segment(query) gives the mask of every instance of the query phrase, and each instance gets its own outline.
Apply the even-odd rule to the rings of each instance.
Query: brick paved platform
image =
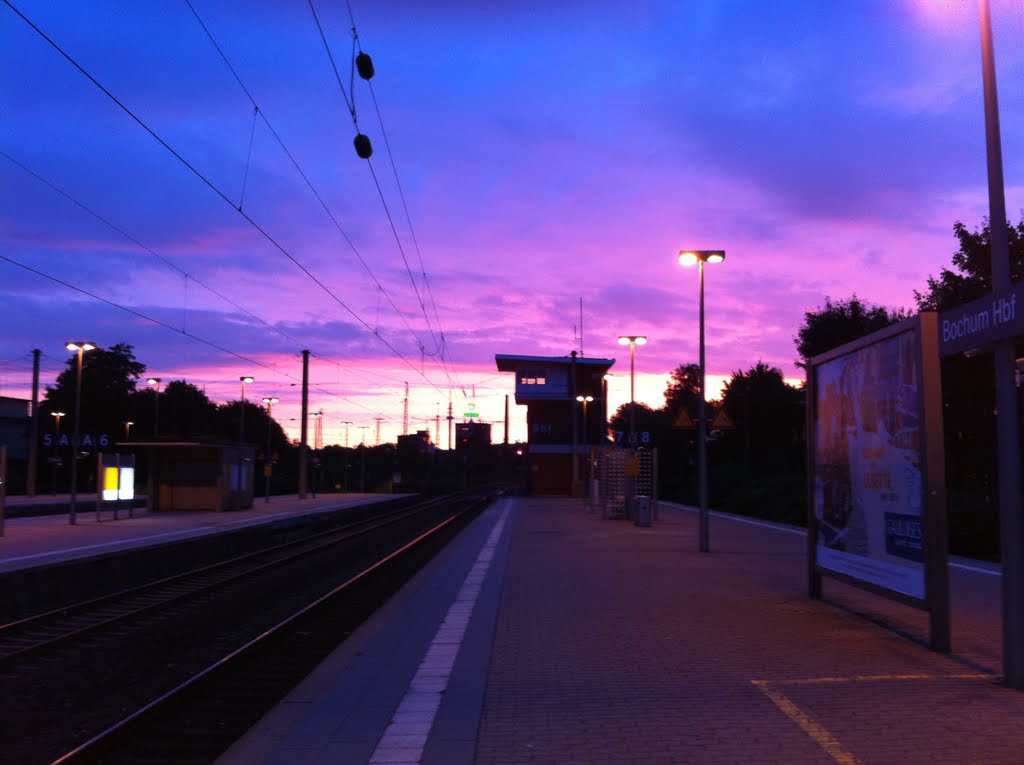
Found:
[[[111,554],[117,552],[224,533],[246,527],[270,523],[294,517],[388,500],[401,495],[361,494],[323,494],[299,500],[295,495],[273,496],[268,503],[260,497],[250,509],[227,512],[197,511],[163,511],[150,513],[146,508],[118,508],[116,521],[113,508],[105,507],[97,520],[94,495],[80,496],[75,525],[69,525],[67,495],[61,495],[65,510],[59,514],[6,518],[0,542],[0,574]],[[55,502],[51,497],[28,498],[14,497],[7,500],[18,505],[45,504]]]
[[[577,500],[507,499],[470,529],[464,539],[428,568],[283,704],[224,757],[221,763],[475,763],[479,765],[627,763],[832,763],[872,765],[916,763],[1024,763],[1024,695],[999,684],[999,573],[986,564],[959,563],[951,569],[954,653],[946,657],[927,650],[927,615],[826,579],[824,602],[806,598],[804,538],[800,531],[713,515],[710,553],[698,553],[696,514],[666,507],[651,529],[600,519]],[[459,650],[442,647],[449,660],[431,665],[454,608],[466,618]],[[491,562],[469,605],[462,598],[482,556]]]

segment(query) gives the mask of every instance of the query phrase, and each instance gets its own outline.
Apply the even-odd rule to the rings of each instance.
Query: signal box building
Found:
[[[581,357],[574,352],[569,356],[560,357],[495,355],[498,371],[515,373],[515,403],[527,406],[528,444],[528,487],[531,494],[552,495],[571,495],[574,490],[573,457],[586,454],[592,446],[607,443],[607,402],[605,376],[616,360]],[[591,401],[578,402],[577,396],[590,397]],[[583,469],[577,461],[577,472]]]

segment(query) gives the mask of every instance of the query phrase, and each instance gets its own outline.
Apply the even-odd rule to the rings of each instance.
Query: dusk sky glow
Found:
[[[342,443],[350,420],[350,442],[373,441],[378,417],[385,442],[401,433],[404,384],[409,383],[411,429],[431,429],[451,397],[457,421],[471,400],[501,440],[505,395],[515,391],[512,375],[496,371],[494,354],[583,355],[615,359],[609,410],[629,400],[629,351],[616,342],[623,333],[650,338],[636,353],[637,398],[657,408],[673,368],[697,360],[698,271],[677,265],[679,249],[725,249],[728,259],[705,270],[709,388],[762,360],[801,380],[794,340],[805,311],[855,294],[868,303],[907,308],[955,252],[954,221],[977,229],[988,213],[978,7],[974,0],[839,0],[607,2],[350,1],[360,48],[371,55],[377,72],[370,85],[351,73],[353,19],[345,2],[312,1],[340,76],[340,88],[309,4],[277,0],[149,2],[2,0],[0,10],[0,298],[0,396],[31,397],[31,349],[42,349],[42,384],[52,383],[68,358],[67,339],[130,344],[150,375],[197,384],[217,403],[239,398],[239,375],[250,374],[247,399],[278,396],[273,415],[294,438],[299,433],[301,349],[312,351],[310,411],[324,411],[324,443]],[[1007,212],[1015,223],[1024,208],[1024,1],[992,0]],[[357,157],[347,97],[375,151],[370,161]],[[511,437],[526,440],[525,408],[512,405]]]

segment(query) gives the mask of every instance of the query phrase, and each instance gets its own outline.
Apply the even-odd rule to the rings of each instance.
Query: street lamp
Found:
[[[132,421],[128,420],[124,422],[125,430],[125,440],[129,439],[131,426],[135,423]]]
[[[245,419],[245,388],[246,384],[254,382],[254,378],[250,376],[242,376],[239,378],[241,385],[240,425],[239,430],[239,442],[240,444],[244,443]]]
[[[643,345],[647,343],[647,336],[620,336],[617,342],[621,345],[630,345],[630,448],[635,448],[636,444],[635,411],[635,378],[634,374],[635,348],[636,345]]]
[[[94,343],[83,341],[68,341],[65,349],[77,353],[76,380],[74,407],[74,421],[72,443],[71,478],[70,497],[69,524],[73,525],[76,523],[75,508],[76,503],[78,450],[80,435],[81,387],[82,376],[83,356],[85,351],[93,350],[97,347]]]
[[[701,552],[709,552],[707,492],[708,472],[707,465],[705,383],[705,331],[704,308],[704,263],[718,263],[725,260],[725,250],[691,250],[679,252],[678,261],[682,266],[699,265],[699,371],[700,377],[698,407],[698,484],[699,508],[699,548]]]
[[[267,440],[265,457],[264,462],[265,486],[265,503],[269,503],[269,498],[271,471],[271,445],[272,415],[272,405],[279,402],[279,397],[264,397],[262,400],[267,407],[267,416],[268,420],[267,429]]]
[[[154,400],[155,404],[154,431],[153,432],[154,437],[159,436],[159,397],[162,378],[156,377],[152,377],[147,380],[148,385],[155,386],[155,396]]]
[[[57,465],[59,461],[58,452],[60,437],[60,419],[66,415],[63,411],[55,411],[50,413],[55,419],[55,433],[53,445],[53,455],[51,456],[52,474],[52,487],[53,495],[56,496],[57,492]]]

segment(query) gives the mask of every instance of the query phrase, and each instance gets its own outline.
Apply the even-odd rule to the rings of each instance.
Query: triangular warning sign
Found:
[[[711,424],[712,429],[731,429],[735,427],[734,423],[728,415],[725,409],[721,408],[715,416]]]
[[[683,407],[676,416],[671,427],[684,429],[689,428],[695,428],[696,424],[688,411]]]

